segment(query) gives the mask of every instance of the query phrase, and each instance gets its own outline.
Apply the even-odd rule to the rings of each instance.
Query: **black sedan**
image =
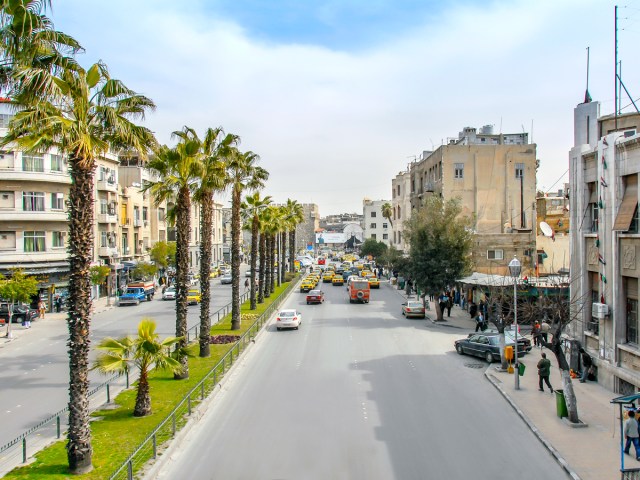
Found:
[[[23,323],[26,319],[33,321],[37,318],[39,314],[37,309],[31,309],[28,305],[22,304],[13,304],[13,310],[12,323]],[[0,323],[7,323],[9,316],[9,303],[4,303],[0,303]]]
[[[500,335],[497,333],[472,333],[467,338],[454,341],[455,350],[461,355],[466,354],[480,357],[491,363],[495,361],[500,361]],[[522,344],[520,344],[518,350],[518,355],[522,357],[526,353]],[[507,338],[506,341],[506,346],[513,346],[515,344]]]

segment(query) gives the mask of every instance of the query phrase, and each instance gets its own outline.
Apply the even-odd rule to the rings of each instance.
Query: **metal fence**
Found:
[[[28,458],[54,441],[59,440],[68,427],[68,406],[48,417],[4,445],[0,447],[0,478],[20,464],[26,463]],[[130,373],[132,374],[124,375],[116,374],[89,391],[90,410],[96,410],[106,403],[110,403],[112,398],[124,389],[128,389],[131,383],[136,381],[138,377],[138,371]],[[232,302],[210,315],[212,325],[217,323],[231,312]],[[198,339],[200,325],[196,324],[187,331],[187,341]],[[244,292],[239,299],[241,304],[249,299],[250,292]]]
[[[159,453],[176,434],[188,421],[193,409],[213,391],[227,370],[231,367],[255,336],[263,327],[285,298],[289,292],[297,286],[298,281],[292,281],[285,291],[265,310],[224,356],[191,391],[187,393],[173,410],[141,443],[125,461],[113,472],[109,478],[111,480],[121,479],[132,480],[136,472],[140,471],[148,461],[157,459]]]
[[[627,469],[621,470],[621,479],[624,480],[640,480],[640,469],[635,468],[633,469]]]

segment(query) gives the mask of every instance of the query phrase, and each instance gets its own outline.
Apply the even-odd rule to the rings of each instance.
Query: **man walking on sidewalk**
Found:
[[[551,362],[546,358],[546,354],[542,352],[541,356],[542,356],[541,360],[537,364],[539,379],[539,391],[544,391],[543,386],[543,380],[547,386],[551,393],[554,391],[549,381]]]
[[[589,371],[593,364],[592,360],[589,354],[582,348],[579,349],[582,363],[582,373],[580,381],[581,383],[585,383],[588,377]]]
[[[630,454],[630,448],[632,442],[635,449],[636,459],[640,461],[640,443],[638,427],[638,423],[635,417],[636,412],[633,410],[628,411],[628,418],[624,424],[624,435],[626,439],[626,442],[624,450],[625,454]]]

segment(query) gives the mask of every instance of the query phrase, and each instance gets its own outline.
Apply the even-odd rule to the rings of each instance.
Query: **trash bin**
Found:
[[[559,418],[568,417],[568,411],[565,399],[563,390],[555,390],[556,400],[556,404],[557,414]]]
[[[404,277],[398,277],[397,282],[397,287],[400,291],[401,290],[405,288],[406,281]]]
[[[518,364],[518,368],[519,376],[523,376],[525,372],[526,366],[525,364],[519,362]]]

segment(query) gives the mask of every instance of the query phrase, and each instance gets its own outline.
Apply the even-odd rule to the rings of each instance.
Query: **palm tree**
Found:
[[[140,373],[138,382],[136,400],[133,415],[138,418],[152,414],[149,381],[149,374],[152,368],[161,369],[167,369],[178,374],[182,368],[182,364],[171,356],[171,347],[181,339],[173,337],[168,337],[161,341],[156,331],[156,324],[151,318],[144,318],[138,326],[138,336],[134,338],[128,336],[119,339],[107,338],[103,339],[96,348],[104,352],[98,355],[94,367],[102,373],[118,372],[123,373],[128,373],[132,365],[138,367]]]
[[[393,209],[392,205],[388,202],[386,202],[381,206],[382,216],[388,220],[391,226],[393,226],[392,219],[391,219],[393,215]]]
[[[249,221],[251,225],[251,243],[250,266],[251,277],[250,278],[250,309],[254,311],[257,307],[256,302],[256,288],[255,284],[256,272],[256,266],[258,254],[260,222],[260,212],[271,203],[271,197],[267,196],[261,199],[259,192],[255,192],[253,195],[247,196],[241,206],[243,217]]]
[[[245,189],[250,191],[261,189],[268,178],[268,171],[256,165],[260,157],[252,152],[241,153],[236,149],[228,158],[226,162],[226,170],[230,185],[232,186],[231,249],[232,291],[232,313],[231,330],[240,330],[240,308],[239,281],[240,259],[241,211],[241,205],[242,193]]]
[[[257,303],[264,303],[264,299],[266,295],[267,291],[266,287],[268,278],[267,275],[267,251],[268,223],[271,213],[271,207],[268,206],[259,213],[259,265],[258,269],[259,275],[258,290]]]
[[[192,198],[201,205],[200,226],[200,275],[201,293],[200,316],[199,356],[204,358],[210,356],[210,277],[212,250],[213,216],[214,204],[214,193],[223,191],[226,187],[228,182],[225,171],[224,162],[233,147],[238,143],[239,139],[236,135],[230,134],[225,135],[221,127],[214,129],[208,128],[201,142],[193,128],[184,127],[183,131],[179,133],[178,137],[188,141],[192,140],[199,144],[199,160],[201,164],[201,177]]]
[[[295,200],[287,199],[286,208],[288,220],[289,251],[289,268],[290,272],[295,272],[295,252],[296,230],[297,225],[301,223],[304,219],[303,207]]]
[[[92,454],[88,404],[91,303],[91,278],[90,267],[93,260],[94,192],[94,174],[97,157],[106,153],[112,148],[130,147],[143,154],[156,143],[152,131],[133,123],[132,119],[143,118],[146,110],[156,108],[151,100],[132,91],[119,81],[111,78],[104,63],[96,63],[88,69],[65,70],[54,79],[55,87],[54,96],[42,98],[40,102],[30,105],[21,99],[29,99],[29,94],[16,96],[16,103],[27,106],[17,112],[10,124],[8,133],[0,142],[1,146],[13,143],[28,151],[45,151],[54,147],[68,155],[72,180],[68,199],[69,223],[69,260],[70,266],[68,310],[70,381],[69,390],[69,421],[67,451],[69,466],[72,473],[83,473],[92,470]]]
[[[145,181],[144,190],[150,192],[154,200],[156,207],[165,201],[175,199],[175,207],[167,216],[176,226],[176,337],[181,338],[177,345],[178,350],[183,351],[187,345],[187,301],[189,265],[189,246],[191,227],[190,221],[191,213],[191,196],[200,178],[202,171],[202,165],[200,161],[200,142],[191,138],[182,137],[178,144],[173,148],[165,146],[158,148],[154,157],[148,162],[146,167],[151,173],[155,180]],[[179,355],[183,367],[181,372],[173,374],[175,379],[184,379],[189,377],[188,358],[184,355]],[[181,137],[181,132],[174,132],[174,136]]]

